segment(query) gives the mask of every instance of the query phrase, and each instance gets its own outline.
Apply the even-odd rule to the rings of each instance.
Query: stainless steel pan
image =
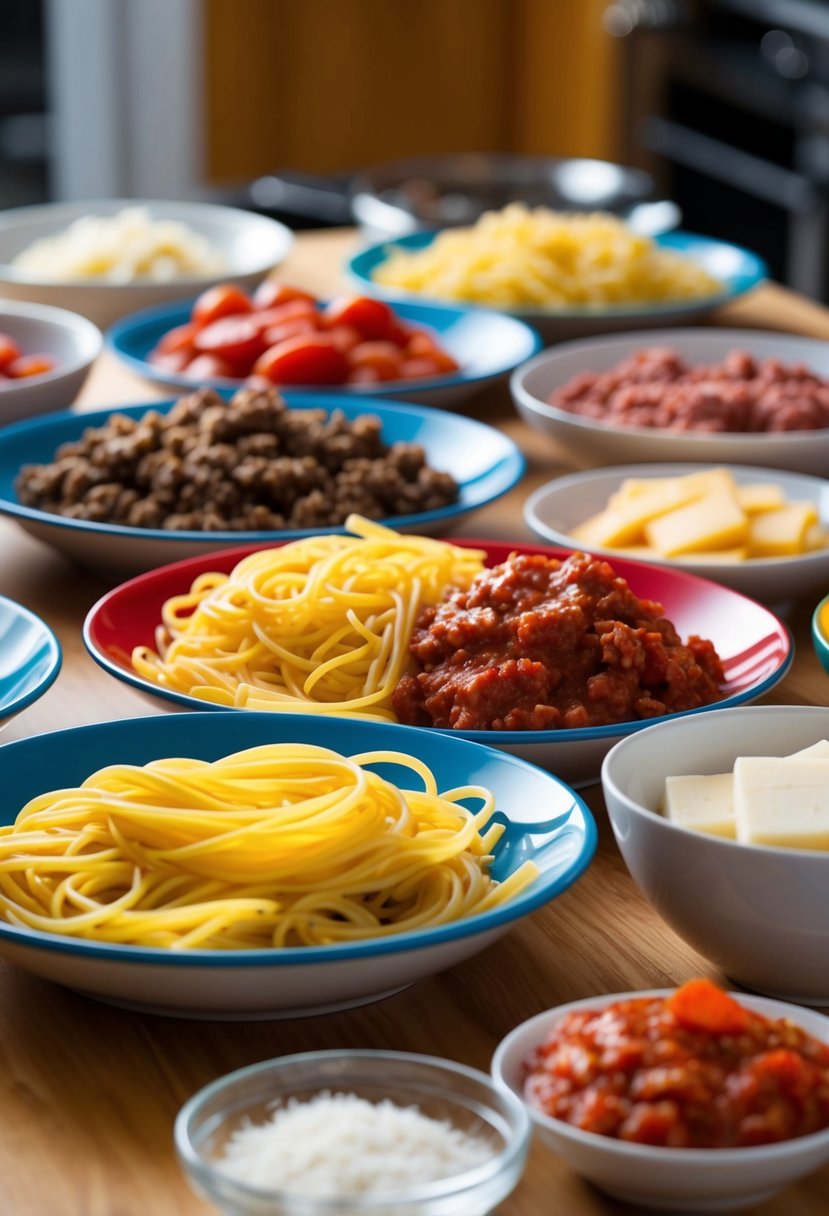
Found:
[[[651,201],[655,183],[644,171],[599,160],[518,155],[506,153],[481,153],[417,157],[381,164],[354,175],[323,178],[283,171],[258,179],[250,188],[251,203],[259,209],[292,213],[329,223],[359,223],[368,240],[392,239],[414,231],[472,224],[484,211],[501,208],[511,201],[522,200],[532,206],[544,205],[559,210],[605,210],[621,215],[639,231],[652,235],[675,227],[680,219],[679,209],[669,201]]]

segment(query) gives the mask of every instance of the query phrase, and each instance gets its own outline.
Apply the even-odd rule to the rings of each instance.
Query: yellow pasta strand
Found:
[[[354,536],[325,535],[258,552],[243,559],[227,577],[213,572],[197,577],[189,592],[169,598],[162,608],[162,626],[156,631],[156,650],[143,646],[133,649],[132,664],[138,674],[162,688],[178,691],[212,704],[249,709],[315,713],[329,712],[395,721],[390,696],[409,664],[408,643],[421,608],[440,601],[449,587],[468,588],[483,566],[484,553],[430,538],[404,535],[356,515],[346,521]]]
[[[530,861],[499,885],[488,876],[491,850],[504,828],[491,820],[495,807],[490,790],[471,785],[440,793],[433,772],[418,758],[390,751],[375,751],[349,757],[315,745],[270,744],[232,754],[214,762],[166,757],[143,766],[111,765],[92,774],[79,788],[53,791],[30,800],[12,825],[0,827],[0,915],[11,924],[99,941],[177,949],[285,947],[365,940],[450,922],[496,906],[515,895],[539,874]],[[415,789],[400,789],[367,766],[388,763],[408,769]],[[460,800],[482,804],[470,811]]]

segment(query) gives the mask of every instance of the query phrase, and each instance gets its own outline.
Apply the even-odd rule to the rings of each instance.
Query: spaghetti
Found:
[[[357,941],[428,928],[484,912],[509,900],[539,873],[528,861],[499,885],[487,874],[493,848],[505,828],[492,820],[495,799],[486,788],[472,785],[439,793],[434,775],[422,761],[402,753],[379,751],[349,757],[314,745],[268,744],[210,761],[162,758],[144,766],[114,765],[101,769],[76,788],[45,793],[28,802],[12,825],[0,827],[0,915],[13,925],[104,942],[184,950],[308,946]],[[401,789],[367,767],[387,763],[407,769],[421,789]],[[473,812],[462,803],[481,803]]]
[[[356,536],[325,535],[250,554],[228,575],[207,572],[196,579],[188,593],[168,599],[162,608],[162,625],[156,630],[156,650],[141,645],[132,652],[133,670],[156,685],[225,707],[317,713],[332,712],[396,721],[390,697],[409,664],[408,642],[421,609],[439,602],[448,588],[467,589],[483,567],[483,552],[424,537],[403,535],[358,516],[350,516],[346,525]]]

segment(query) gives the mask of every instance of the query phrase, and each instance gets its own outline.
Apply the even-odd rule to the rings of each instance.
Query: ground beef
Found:
[[[756,359],[749,354],[735,349],[719,364],[693,366],[685,363],[676,352],[666,348],[643,348],[604,373],[585,372],[574,377],[550,395],[549,403],[564,410],[614,426],[649,427],[702,432],[783,432],[822,429],[829,426],[829,383],[802,364],[783,365],[778,359]]]
[[[86,429],[79,440],[62,445],[51,464],[24,466],[15,486],[21,504],[72,518],[144,528],[208,531],[251,531],[340,526],[352,511],[375,519],[438,509],[457,500],[459,486],[451,475],[428,466],[423,448],[413,443],[383,443],[380,419],[367,413],[349,421],[340,410],[288,409],[276,389],[242,389],[229,401],[205,388],[180,400],[166,416],[151,410],[140,418],[114,413],[102,427]]]
[[[512,555],[507,562],[479,575],[468,591],[453,592],[439,605],[425,609],[416,623],[409,649],[421,671],[403,676],[393,695],[393,708],[401,722],[450,728],[507,730],[575,728],[624,722],[699,707],[721,699],[725,672],[711,642],[693,636],[683,644],[660,604],[637,598],[609,563],[581,553],[562,561],[540,555]]]

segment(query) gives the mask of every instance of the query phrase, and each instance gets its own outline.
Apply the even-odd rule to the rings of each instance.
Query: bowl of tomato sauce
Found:
[[[641,1208],[694,1212],[732,1210],[761,1202],[829,1162],[829,1017],[764,997],[726,993],[706,979],[695,979],[678,988],[622,993],[575,1001],[538,1014],[515,1028],[499,1045],[492,1062],[495,1083],[523,1098],[541,1138],[577,1172],[613,1196]]]

